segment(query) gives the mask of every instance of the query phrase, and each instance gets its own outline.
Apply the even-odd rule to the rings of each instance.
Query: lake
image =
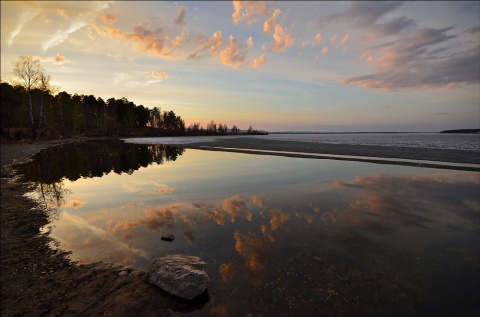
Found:
[[[211,279],[208,289],[209,300],[204,306],[188,314],[192,316],[305,316],[333,315],[342,316],[384,315],[471,316],[479,315],[480,279],[479,262],[480,242],[480,173],[383,164],[270,156],[176,148],[164,145],[127,144],[119,141],[106,141],[58,146],[39,153],[32,162],[18,167],[19,174],[36,185],[31,195],[51,212],[51,223],[41,230],[57,240],[56,247],[72,252],[71,259],[80,263],[111,261],[146,268],[154,258],[170,254],[199,255],[207,264],[207,272]],[[160,239],[168,233],[177,237],[171,243]],[[172,316],[184,314],[172,311]]]

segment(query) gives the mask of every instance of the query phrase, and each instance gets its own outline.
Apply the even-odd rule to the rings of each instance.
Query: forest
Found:
[[[217,123],[212,119],[205,129],[200,123],[193,123],[186,127],[184,119],[176,114],[171,110],[163,110],[158,107],[149,108],[143,105],[138,105],[124,97],[119,99],[113,97],[106,100],[93,95],[71,94],[51,85],[51,78],[41,64],[40,59],[30,56],[20,56],[13,64],[13,72],[15,79],[6,81],[0,80],[0,102],[1,135],[4,140],[69,138],[77,135],[92,136],[169,136],[198,135],[255,134],[266,134],[250,127],[243,133],[235,124],[230,128],[225,124]]]

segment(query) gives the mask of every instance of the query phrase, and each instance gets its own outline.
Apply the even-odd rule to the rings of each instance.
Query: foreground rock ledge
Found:
[[[203,293],[207,287],[207,285],[210,280],[205,271],[206,263],[196,256],[178,255],[170,255],[163,257],[154,259],[148,270],[148,282],[158,286],[165,291],[173,295],[186,299],[191,299]]]

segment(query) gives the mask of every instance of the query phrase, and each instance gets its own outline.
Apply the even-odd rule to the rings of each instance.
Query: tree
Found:
[[[39,112],[38,127],[40,128],[43,126],[47,126],[44,109],[45,105],[45,95],[48,94],[54,93],[56,89],[55,87],[51,86],[50,82],[51,78],[52,77],[44,72],[46,71],[41,71],[39,75],[39,87],[41,94],[41,99],[40,103]]]
[[[232,134],[238,134],[239,132],[239,128],[235,125],[233,125],[231,131]]]
[[[23,85],[27,91],[29,99],[29,112],[30,122],[32,129],[34,139],[36,138],[35,125],[33,114],[32,95],[32,91],[39,83],[41,79],[41,76],[44,70],[39,59],[31,56],[20,56],[17,61],[13,62],[13,73],[21,79]]]

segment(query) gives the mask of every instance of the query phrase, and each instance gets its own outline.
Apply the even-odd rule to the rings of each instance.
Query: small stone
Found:
[[[314,256],[313,259],[317,261],[321,261],[321,258],[317,256]]]
[[[168,293],[186,299],[191,299],[203,293],[207,287],[207,285],[210,280],[205,271],[206,264],[198,256],[174,255],[171,255],[154,259],[148,270],[148,276],[147,280],[152,284],[156,285]]]
[[[175,239],[175,235],[173,234],[167,234],[163,236],[162,235],[161,240],[170,242],[174,240]]]

